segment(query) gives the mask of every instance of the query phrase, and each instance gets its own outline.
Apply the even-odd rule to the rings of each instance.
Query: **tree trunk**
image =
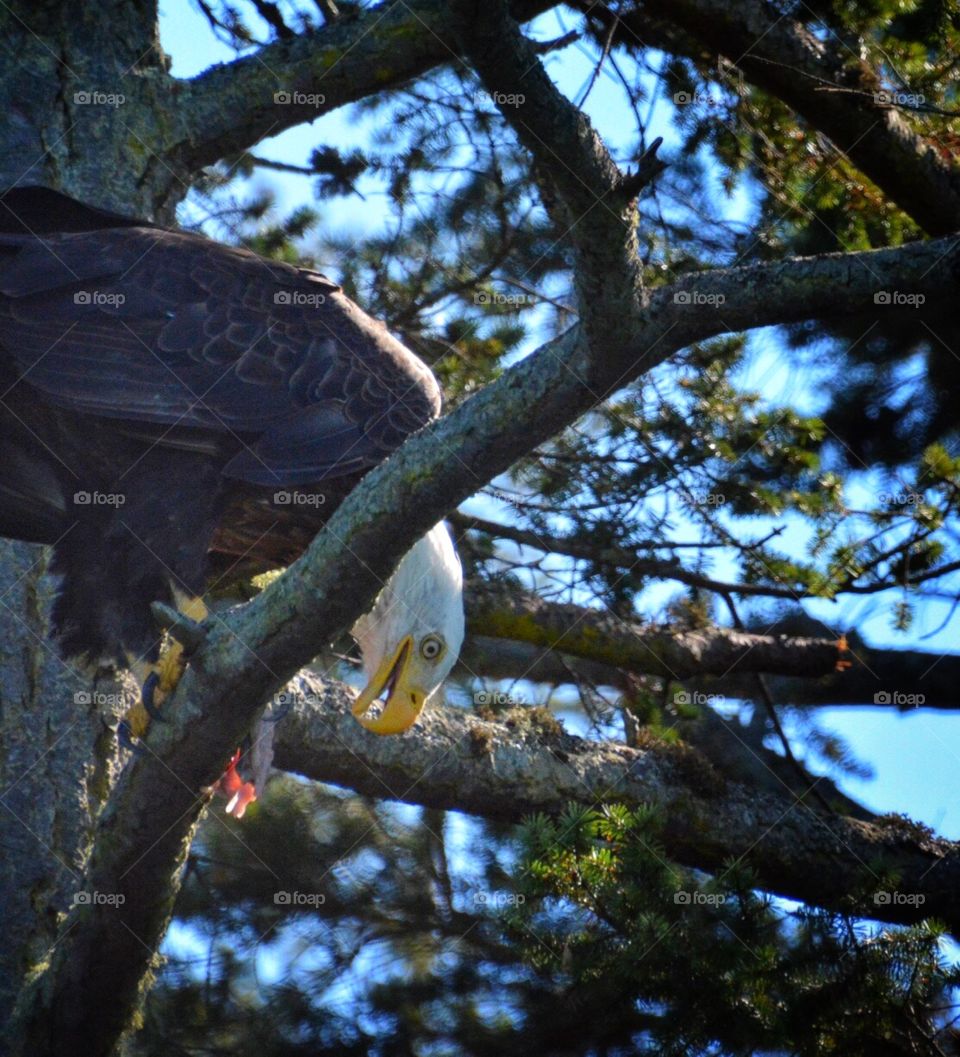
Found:
[[[93,821],[102,807],[118,769],[117,744],[109,722],[123,699],[124,688],[109,671],[95,672],[61,660],[49,638],[49,614],[56,580],[47,570],[48,548],[0,540],[0,801],[0,846],[0,905],[3,909],[3,943],[0,947],[0,1021],[6,1021],[26,975],[43,965],[55,940],[59,917],[77,898],[84,899],[83,874]]]
[[[48,570],[49,548],[0,539],[0,900],[4,941],[0,948],[0,1023],[7,1023],[23,981],[46,964],[61,917],[75,900],[98,898],[83,890],[83,875],[94,823],[121,765],[114,727],[124,696],[132,691],[112,672],[61,659],[50,636],[50,610],[56,584]],[[0,188],[41,184],[102,208],[143,217],[168,217],[187,188],[158,156],[172,85],[158,41],[155,8],[149,3],[74,5],[52,2],[5,5],[0,20],[7,57],[0,83]]]

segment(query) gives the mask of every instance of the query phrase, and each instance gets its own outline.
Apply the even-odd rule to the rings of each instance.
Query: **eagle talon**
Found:
[[[141,691],[141,700],[144,708],[151,719],[162,723],[167,721],[157,705],[155,699],[156,692],[160,685],[160,677],[156,671],[151,671],[144,681]]]

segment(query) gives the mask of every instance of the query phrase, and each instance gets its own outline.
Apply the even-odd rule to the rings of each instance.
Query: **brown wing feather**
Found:
[[[250,447],[228,467],[228,474],[260,483],[305,483],[372,465],[439,412],[439,391],[427,367],[323,276],[195,236],[153,228],[125,227],[45,236],[0,235],[0,342],[27,382],[57,405],[97,415],[181,429],[194,427],[243,435]]]

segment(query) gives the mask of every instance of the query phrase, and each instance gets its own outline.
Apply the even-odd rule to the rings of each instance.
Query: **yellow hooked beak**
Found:
[[[422,689],[410,683],[410,661],[413,651],[413,638],[407,635],[400,643],[393,655],[386,657],[371,680],[352,705],[352,712],[362,726],[374,733],[387,735],[403,733],[415,724],[424,705],[427,695]],[[380,697],[386,689],[387,698],[382,711],[376,718],[362,718],[363,713]]]

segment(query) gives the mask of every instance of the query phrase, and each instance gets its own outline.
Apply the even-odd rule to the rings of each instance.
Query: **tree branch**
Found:
[[[724,0],[651,0],[639,11],[617,13],[619,41],[627,46],[652,45],[702,61],[704,48],[716,56],[732,56],[751,82],[778,96],[824,134],[903,209],[933,236],[960,229],[960,177],[927,139],[912,129],[897,110],[874,99],[882,85],[877,74],[833,37],[821,38],[757,0],[731,5]],[[454,27],[447,5],[434,0],[403,4],[389,1],[353,16],[339,18],[314,33],[277,41],[231,63],[217,66],[178,87],[180,123],[167,152],[190,172],[249,147],[263,138],[409,80],[456,58]],[[524,21],[555,5],[543,0],[524,0],[511,5],[515,16]],[[614,15],[598,5],[590,7],[590,15],[611,21]],[[277,104],[273,96],[282,90],[292,94],[289,103]],[[845,91],[824,91],[832,85]],[[529,46],[534,57],[541,49]]]
[[[521,143],[529,150],[542,181],[549,184],[543,203],[569,237],[574,253],[574,275],[580,321],[593,358],[599,361],[615,353],[631,329],[644,300],[641,257],[636,236],[636,197],[662,168],[656,156],[660,140],[651,146],[633,175],[623,174],[585,114],[561,93],[547,75],[534,45],[521,33],[504,0],[488,3],[477,0],[459,0],[449,5],[450,17],[462,50]]]
[[[860,886],[884,889],[886,875],[898,875],[897,891],[923,897],[917,900],[871,904],[873,917],[911,923],[935,915],[960,932],[960,912],[955,895],[960,879],[960,844],[932,838],[919,827],[820,815],[795,798],[764,793],[724,780],[698,752],[686,746],[655,742],[638,749],[588,741],[557,730],[555,724],[538,725],[537,717],[520,709],[494,724],[445,707],[432,710],[415,735],[392,739],[371,738],[353,722],[350,712],[351,692],[336,683],[314,689],[318,706],[298,704],[278,726],[275,748],[276,765],[316,780],[342,785],[363,794],[516,822],[535,811],[556,814],[570,801],[590,806],[606,801],[656,805],[665,821],[665,850],[672,859],[691,867],[722,873],[732,860],[748,862],[764,889],[818,906],[851,909],[846,898]]]
[[[179,86],[180,125],[168,151],[190,173],[250,147],[261,139],[406,82],[456,58],[446,5],[438,0],[413,0],[409,3],[387,0],[379,5],[335,18],[317,31],[274,42],[232,62],[213,67]],[[518,18],[526,20],[554,5],[546,0],[521,0],[513,5]],[[276,103],[275,93],[287,92],[290,101]]]
[[[448,518],[458,529],[474,529],[496,538],[507,539],[546,554],[560,554],[656,579],[671,580],[722,595],[787,599],[796,602],[824,597],[808,590],[801,585],[781,580],[779,584],[721,581],[703,573],[686,568],[675,555],[669,558],[642,557],[629,548],[614,545],[598,544],[572,536],[557,536],[550,533],[492,521],[456,512]],[[835,594],[873,594],[888,590],[917,586],[948,575],[960,569],[959,560],[931,567],[912,575],[860,583],[853,577],[840,583]]]
[[[634,11],[616,14],[590,5],[589,14],[606,22],[617,20],[619,42],[629,47],[654,45],[702,62],[705,48],[712,56],[732,58],[747,79],[786,102],[813,127],[826,134],[841,151],[930,235],[941,235],[960,229],[960,176],[952,162],[941,157],[932,140],[915,131],[897,109],[876,99],[883,86],[878,73],[833,34],[818,34],[761,0],[743,0],[733,5],[726,0],[647,0]],[[703,47],[683,47],[692,38]],[[670,32],[669,23],[680,28],[681,36]],[[669,24],[665,31],[658,22]]]
[[[909,712],[919,709],[960,710],[960,656],[935,652],[872,648],[860,641],[855,633],[848,635],[852,668],[815,678],[768,673],[771,693],[779,704],[809,707],[866,706]],[[568,684],[580,679],[597,686],[609,686],[629,692],[632,674],[648,675],[648,666],[643,656],[637,669],[593,659],[593,654],[575,657],[564,652],[564,644],[549,648],[511,638],[500,638],[471,631],[462,653],[461,675],[479,674],[488,679],[518,680],[522,679],[553,685]],[[695,674],[683,678],[684,685],[693,690],[732,699],[752,699],[755,690],[746,670],[738,667],[724,675],[702,677]],[[798,634],[790,619],[776,625],[791,636]],[[483,626],[481,617],[472,627]],[[817,628],[821,634],[829,629]]]
[[[844,672],[813,680],[772,673],[768,681],[773,695],[779,703],[806,706],[866,706],[887,708],[906,713],[921,709],[960,710],[960,655],[916,650],[884,649],[871,647],[854,631],[847,633],[852,668]],[[736,670],[724,678],[709,681],[709,690],[732,697],[750,697],[749,683]],[[815,620],[799,622],[789,616],[782,623],[782,629],[790,634],[822,634],[826,629]],[[707,685],[695,677],[686,684],[704,690]]]
[[[624,621],[608,611],[546,601],[538,595],[515,590],[496,590],[474,584],[465,597],[469,631],[486,637],[516,640],[629,671],[680,680],[696,675],[724,676],[732,672],[770,672],[814,678],[833,672],[840,657],[837,640],[764,635],[715,626],[698,629],[645,626]]]

